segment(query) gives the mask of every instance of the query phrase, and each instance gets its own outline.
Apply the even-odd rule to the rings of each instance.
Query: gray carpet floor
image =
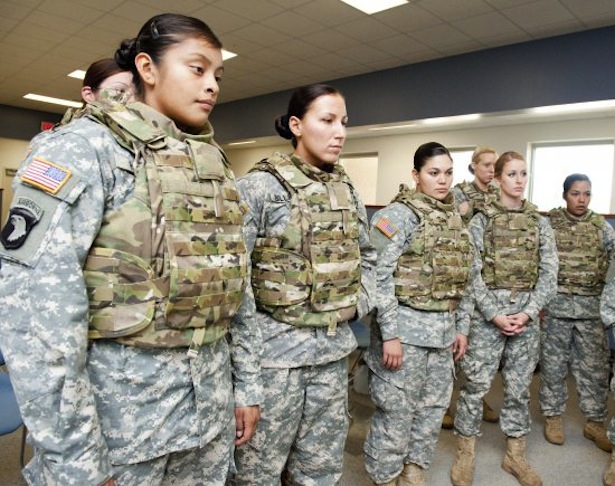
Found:
[[[562,446],[551,445],[543,439],[542,429],[544,421],[538,410],[537,397],[538,374],[534,376],[532,387],[531,411],[533,423],[528,442],[528,459],[542,477],[544,486],[600,486],[602,473],[610,460],[610,455],[596,448],[593,443],[583,437],[584,420],[578,408],[573,380],[569,380],[570,400],[564,417],[565,423],[566,443]],[[351,413],[353,418],[346,446],[344,472],[340,486],[365,486],[372,485],[363,467],[362,447],[369,425],[369,421],[374,408],[370,398],[351,389],[350,398]],[[497,424],[483,423],[482,436],[477,443],[477,459],[474,486],[518,486],[516,480],[499,467],[505,447],[505,439]],[[19,471],[19,448],[21,432],[17,431],[12,434],[0,437],[0,486],[22,486],[26,484]],[[427,473],[428,485],[433,486],[450,485],[449,474],[456,448],[455,436],[452,431],[442,429],[434,461]],[[498,374],[487,399],[494,408],[499,409],[502,403],[501,382]],[[610,398],[608,407],[612,415],[615,411],[615,406]],[[28,449],[26,459],[31,453]]]

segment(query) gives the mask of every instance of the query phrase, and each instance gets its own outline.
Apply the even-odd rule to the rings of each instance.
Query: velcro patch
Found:
[[[381,217],[376,224],[375,227],[379,229],[383,234],[389,238],[390,238],[399,230],[385,217]]]
[[[0,232],[0,241],[6,249],[14,250],[22,246],[35,225],[39,222],[43,212],[33,201],[29,201],[33,207],[19,206],[12,207],[5,225]]]
[[[20,177],[22,181],[41,189],[52,194],[56,194],[61,188],[70,178],[72,174],[71,171],[58,165],[38,157],[35,157]]]

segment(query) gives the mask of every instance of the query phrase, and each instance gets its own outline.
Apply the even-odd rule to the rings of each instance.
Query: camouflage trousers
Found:
[[[511,337],[503,335],[496,326],[475,314],[473,320],[468,338],[468,348],[461,362],[461,366],[467,378],[463,386],[457,402],[457,410],[455,418],[455,430],[465,436],[479,436],[482,417],[482,399],[487,394],[502,360],[502,375],[504,398],[500,419],[500,427],[508,437],[520,437],[530,433],[530,419],[529,408],[530,392],[529,388],[539,357],[539,333],[538,326],[534,324],[528,326],[521,334]]]
[[[576,382],[580,408],[586,418],[595,421],[604,421],[607,415],[608,383],[608,347],[607,338],[601,319],[565,319],[547,316],[541,328],[540,380],[539,398],[541,412],[546,416],[560,415],[564,412],[568,395],[566,380],[569,365]]]
[[[451,349],[447,347],[442,349],[426,348],[403,344],[403,367],[394,373],[383,368],[373,370],[370,374],[370,394],[376,407],[364,447],[364,456],[366,469],[373,481],[379,484],[389,481],[399,475],[405,464],[414,463],[424,468],[428,468],[433,458],[444,414],[451,398],[454,368]]]
[[[261,418],[255,435],[248,443],[237,448],[235,452],[236,474],[229,480],[230,485],[277,486],[284,469],[285,484],[309,486],[331,486],[339,483],[343,466],[343,453],[349,425],[348,406],[348,358],[321,365],[287,369],[265,368],[261,371],[264,395],[261,404]]]
[[[221,486],[225,485],[232,457],[232,445],[235,435],[235,428],[233,421],[228,428],[217,438],[200,448],[176,452],[142,463],[114,467],[115,486],[152,486],[156,485],[165,486]]]

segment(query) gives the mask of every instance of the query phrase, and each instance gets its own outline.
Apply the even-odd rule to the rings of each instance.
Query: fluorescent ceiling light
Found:
[[[83,80],[85,76],[86,72],[83,70],[75,70],[70,73],[67,76],[74,78]]]
[[[376,127],[369,128],[370,131],[377,131],[386,130],[397,129],[408,128],[416,126],[416,125],[417,124],[413,123],[412,124],[408,124],[396,125],[390,126]]]
[[[477,120],[481,118],[481,114],[467,114],[469,115],[464,115],[445,117],[429,118],[422,121],[425,124],[429,125],[442,124],[462,122]]]
[[[343,2],[369,15],[382,11],[395,7],[408,3],[408,0],[340,0]]]
[[[606,109],[615,107],[615,100],[601,100],[599,101],[587,102],[568,104],[545,106],[532,108],[530,112],[538,114],[547,114],[566,113],[586,111],[590,111],[598,109]]]
[[[250,141],[234,142],[227,144],[230,146],[232,146],[243,145],[256,143],[256,140],[248,140]]]
[[[81,107],[83,103],[69,100],[62,99],[40,95],[29,93],[29,94],[22,96],[26,99],[48,103],[77,108]]]
[[[237,56],[237,54],[230,51],[225,50],[227,49],[222,49],[222,57],[223,61],[225,61],[232,58]]]

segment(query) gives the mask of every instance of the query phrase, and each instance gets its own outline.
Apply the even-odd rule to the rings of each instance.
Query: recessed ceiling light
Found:
[[[77,108],[81,107],[83,103],[69,100],[62,99],[40,95],[30,93],[23,96],[26,99],[48,103]]]
[[[256,143],[256,140],[248,140],[250,141],[234,142],[227,144],[230,146],[234,146],[250,144]]]
[[[370,131],[374,131],[389,130],[397,129],[408,128],[416,126],[416,125],[417,124],[413,123],[411,124],[407,124],[397,125],[378,127],[373,127],[369,128]]]
[[[85,76],[86,72],[83,70],[75,70],[70,73],[67,76],[74,78],[83,80]]]
[[[222,57],[223,61],[225,61],[232,58],[237,56],[237,54],[230,51],[225,50],[227,49],[222,49]]]
[[[340,0],[343,2],[369,15],[382,11],[395,7],[408,3],[408,0]]]
[[[599,109],[606,109],[615,107],[615,100],[600,100],[598,101],[556,105],[536,107],[529,110],[533,113],[540,114],[563,113],[573,112],[588,111]]]

